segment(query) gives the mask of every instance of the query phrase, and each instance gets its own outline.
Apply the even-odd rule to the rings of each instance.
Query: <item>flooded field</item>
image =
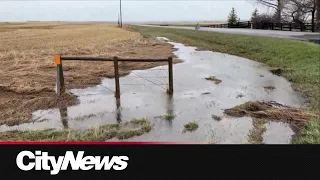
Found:
[[[109,123],[118,123],[127,122],[135,118],[147,117],[151,121],[152,127],[151,132],[125,140],[128,141],[155,141],[215,143],[247,143],[254,132],[259,132],[258,126],[254,126],[254,120],[249,117],[236,118],[225,115],[222,110],[250,101],[273,101],[294,107],[303,107],[304,99],[292,89],[290,83],[283,78],[272,74],[265,65],[244,58],[208,51],[197,51],[196,48],[173,42],[167,42],[173,45],[176,50],[174,54],[184,62],[173,66],[174,94],[169,96],[166,92],[167,74],[167,66],[162,66],[150,69],[133,71],[128,75],[120,78],[121,96],[120,102],[115,100],[114,93],[114,79],[103,79],[101,85],[84,89],[72,89],[71,92],[78,96],[80,101],[79,105],[61,109],[40,110],[33,113],[33,122],[10,127],[5,125],[0,126],[0,131],[16,130],[38,130],[52,128],[60,129],[68,128],[81,130]],[[266,121],[262,126],[267,129],[262,133],[258,133],[263,143],[289,143],[294,132],[287,123]],[[193,132],[184,132],[184,125],[193,121],[200,126]],[[170,120],[166,120],[169,114],[173,115]],[[207,77],[213,77],[218,80],[213,81]],[[164,37],[159,40],[166,40]]]

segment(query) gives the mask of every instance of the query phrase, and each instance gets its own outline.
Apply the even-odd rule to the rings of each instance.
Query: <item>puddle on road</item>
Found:
[[[248,135],[253,127],[251,117],[235,118],[223,115],[223,109],[230,108],[251,100],[257,100],[274,101],[295,107],[301,107],[304,101],[291,87],[290,83],[283,78],[270,73],[265,65],[244,58],[208,51],[196,51],[196,47],[185,46],[179,43],[167,42],[174,45],[176,56],[186,62],[174,65],[173,71],[174,83],[174,92],[172,96],[166,94],[166,85],[160,87],[151,83],[162,84],[167,82],[167,71],[167,66],[162,66],[146,70],[137,70],[124,77],[120,77],[121,97],[120,102],[116,102],[113,92],[108,89],[114,89],[114,79],[104,79],[101,85],[84,89],[74,89],[70,91],[79,97],[80,105],[61,109],[41,110],[33,113],[34,122],[9,127],[4,125],[0,127],[0,131],[54,128],[61,129],[65,128],[84,129],[110,123],[125,122],[135,118],[148,117],[153,127],[150,133],[128,139],[125,141],[162,141],[181,142],[248,143]],[[263,143],[289,143],[291,137],[294,133],[288,125],[283,123],[270,122],[264,125],[267,129],[263,136]],[[183,132],[183,125],[194,121],[198,122],[200,128],[193,132]],[[175,117],[171,122],[158,117],[171,112]],[[215,76],[222,81],[219,85],[205,79],[210,76]],[[264,85],[277,87],[271,91],[265,91]],[[213,114],[222,117],[219,122],[212,118]]]

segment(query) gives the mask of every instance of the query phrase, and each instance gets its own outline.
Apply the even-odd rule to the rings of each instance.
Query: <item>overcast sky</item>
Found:
[[[178,0],[122,0],[123,22],[136,22],[159,21],[225,21],[232,7],[235,8],[240,20],[246,20],[250,19],[252,11],[256,8],[261,12],[267,12],[267,9],[254,3],[252,0],[190,0],[186,1]],[[0,21],[73,21],[117,21],[119,10],[119,0],[82,1],[48,0],[26,0],[22,1],[10,0],[0,0]]]

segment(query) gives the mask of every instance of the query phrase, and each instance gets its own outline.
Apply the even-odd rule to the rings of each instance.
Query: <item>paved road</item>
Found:
[[[281,31],[273,30],[265,30],[247,29],[233,28],[235,29],[221,28],[210,28],[202,27],[198,30],[201,31],[207,31],[232,34],[237,34],[252,35],[268,37],[281,38],[285,38],[301,40],[306,40],[319,43],[320,45],[320,33],[304,32]],[[145,25],[138,25],[141,26],[145,26],[156,27],[167,28],[182,29],[195,30],[195,27],[172,26],[165,26]]]

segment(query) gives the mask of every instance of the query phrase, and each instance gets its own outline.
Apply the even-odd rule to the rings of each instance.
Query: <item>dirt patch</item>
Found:
[[[276,75],[280,76],[285,72],[289,72],[293,71],[293,69],[287,68],[274,68],[270,69],[270,72]]]
[[[0,34],[0,66],[2,67],[0,71],[0,108],[1,112],[0,117],[0,124],[15,125],[21,123],[27,122],[31,119],[31,114],[34,110],[53,108],[61,106],[68,106],[77,104],[76,97],[68,93],[62,97],[58,98],[55,95],[56,68],[53,62],[54,55],[59,54],[73,56],[79,55],[84,56],[111,57],[115,56],[127,58],[166,58],[170,56],[174,57],[172,47],[170,44],[160,42],[153,39],[146,39],[142,37],[138,33],[119,28],[115,25],[101,24],[35,23],[24,23],[20,24],[10,23],[1,23],[0,30],[7,30]],[[96,85],[101,82],[101,78],[105,77],[112,78],[114,73],[113,62],[103,62],[65,61],[63,65],[66,89],[79,88],[84,88]],[[128,74],[131,70],[151,68],[156,66],[168,64],[167,63],[121,62],[119,65],[119,72],[122,76]],[[174,64],[182,61],[174,59]],[[9,29],[14,29],[14,31],[6,31]]]
[[[38,89],[32,89],[21,91],[16,91],[11,89],[7,87],[0,87],[0,107],[1,115],[0,113],[1,124],[6,124],[10,126],[25,122],[31,119],[32,115],[31,112],[41,109],[56,108],[60,108],[69,106],[77,104],[78,102],[77,98],[73,94],[66,93],[59,97],[56,96],[54,90],[46,88]]]
[[[249,116],[255,118],[272,120],[276,120],[283,121],[289,123],[293,123],[298,126],[300,127],[305,125],[307,121],[314,117],[315,117],[315,115],[305,110],[291,107],[283,105],[273,101],[268,102],[250,101],[243,104],[234,107],[230,109],[226,109],[225,108],[224,113],[230,116],[238,117]]]
[[[215,76],[211,76],[204,79],[208,80],[216,82],[214,83],[216,84],[220,84],[222,81],[221,80],[216,78]]]

